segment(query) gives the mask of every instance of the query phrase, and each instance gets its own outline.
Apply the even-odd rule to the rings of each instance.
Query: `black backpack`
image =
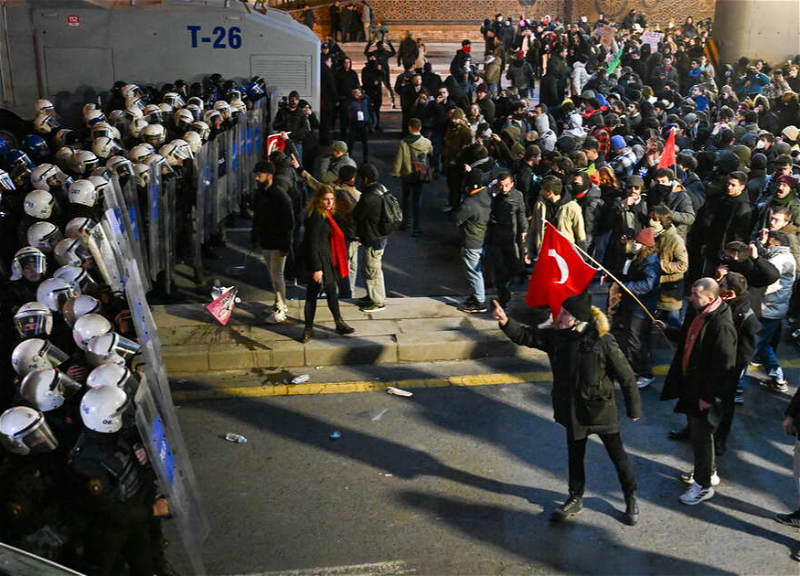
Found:
[[[399,203],[395,196],[390,193],[385,187],[379,186],[375,192],[382,198],[382,205],[381,214],[378,225],[378,231],[384,236],[388,236],[399,230],[403,221],[403,214]]]

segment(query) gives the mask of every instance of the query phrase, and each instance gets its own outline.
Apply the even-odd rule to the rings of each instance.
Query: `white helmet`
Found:
[[[92,152],[99,158],[106,159],[122,151],[123,149],[114,139],[103,136],[94,140],[92,144]]]
[[[42,368],[28,373],[24,378],[20,387],[20,394],[27,403],[43,412],[48,412],[60,408],[68,398],[79,392],[83,386],[64,373],[53,368]]]
[[[187,106],[189,105],[193,105],[197,106],[200,110],[203,110],[204,106],[204,102],[201,97],[194,96],[187,99]]]
[[[36,454],[50,452],[58,448],[58,443],[52,431],[46,421],[42,413],[32,408],[20,406],[16,406],[8,409],[0,415],[0,443],[11,453],[21,455]]]
[[[169,104],[161,102],[158,106],[161,112],[162,117],[165,121],[170,119],[174,113],[174,108]]]
[[[203,143],[202,139],[198,133],[190,130],[183,134],[183,138],[188,144],[193,154],[194,155],[198,154],[202,147]]]
[[[199,120],[192,123],[191,128],[194,131],[198,133],[203,141],[204,142],[208,141],[210,134],[210,128],[208,124],[204,121]]]
[[[63,146],[57,150],[55,155],[58,165],[62,168],[67,169],[71,169],[72,165],[72,156],[81,149],[72,146],[66,145],[68,146]]]
[[[150,124],[142,130],[141,139],[146,143],[154,147],[160,146],[166,140],[166,130],[162,124]]]
[[[54,141],[56,148],[59,148],[67,145],[67,140],[70,139],[70,134],[74,132],[72,129],[66,128],[62,128],[57,131]]]
[[[168,104],[175,108],[181,108],[186,105],[186,104],[182,97],[178,93],[174,92],[169,92],[164,94],[163,98],[163,102]]]
[[[47,266],[46,256],[42,251],[36,248],[28,246],[22,248],[16,252],[12,261],[12,267],[11,280],[20,280],[23,276],[23,270],[32,265],[34,271],[41,276],[45,273]]]
[[[90,254],[85,246],[82,238],[78,237],[68,237],[59,241],[56,245],[53,251],[56,261],[63,266],[67,265],[79,267],[90,257]]]
[[[110,112],[108,116],[108,123],[113,127],[119,132],[119,128],[126,125],[130,119],[126,117],[126,111],[117,109]]]
[[[107,177],[99,174],[90,176],[88,180],[95,188],[97,195],[97,202],[101,201],[106,193],[110,189],[111,183],[110,185],[109,179],[111,176],[110,171],[107,170],[106,173]]]
[[[68,355],[50,342],[46,340],[38,338],[32,338],[23,341],[16,346],[12,354],[12,367],[19,376],[24,376],[34,370],[42,368],[55,368],[64,362],[68,359]]]
[[[247,107],[244,101],[239,97],[237,98],[232,98],[230,102],[230,106],[232,110],[236,110],[240,114],[245,114],[247,111]]]
[[[55,203],[55,199],[51,193],[44,190],[38,189],[30,192],[25,196],[24,203],[24,210],[26,214],[34,218],[45,220],[51,217],[53,209]]]
[[[192,159],[193,157],[192,151],[188,143],[185,140],[177,139],[166,144],[159,149],[159,154],[164,157],[171,166],[176,166],[180,165],[182,161]]]
[[[53,316],[51,310],[43,304],[38,302],[29,302],[20,307],[14,315],[14,323],[18,334],[23,339],[38,337],[47,337],[52,332],[53,322]]]
[[[129,404],[128,396],[125,391],[115,386],[103,385],[88,390],[81,401],[80,408],[81,418],[85,427],[96,432],[107,433],[118,432],[122,427],[123,421],[122,416]]]
[[[91,313],[78,318],[75,323],[73,330],[73,338],[80,349],[86,350],[90,340],[96,336],[104,334],[112,331],[113,327],[107,319],[99,314],[95,313]]]
[[[151,174],[154,172],[152,166],[155,164],[157,168],[157,173],[164,174],[170,173],[174,172],[171,165],[167,161],[162,155],[156,153],[147,159],[147,161],[151,167]]]
[[[150,122],[159,124],[163,122],[163,116],[160,107],[156,104],[147,104],[143,111],[144,115],[148,120]]]
[[[109,167],[103,165],[95,168],[90,174],[89,180],[95,177],[99,177],[105,180],[109,180],[113,177],[113,173]],[[98,195],[102,196],[101,192],[98,188]],[[98,186],[95,184],[96,188]]]
[[[92,292],[97,288],[97,284],[88,272],[80,267],[65,265],[58,268],[54,273],[54,278],[60,278],[66,281],[71,285],[73,292],[76,296],[88,292]]]
[[[105,363],[112,363],[121,365],[125,365],[128,359],[137,353],[140,347],[139,344],[114,332],[110,332],[92,338],[88,344],[88,351],[87,358],[94,364],[98,366]]]
[[[66,301],[76,296],[71,284],[67,280],[60,278],[49,278],[41,283],[37,288],[37,301],[45,305],[52,311],[57,312]]]
[[[94,368],[89,374],[86,381],[86,385],[90,388],[97,388],[101,386],[113,386],[124,390],[129,394],[133,394],[138,386],[138,383],[131,370],[124,366],[112,363],[107,363]]]
[[[84,217],[77,217],[70,220],[65,227],[65,232],[66,238],[74,239],[88,236],[91,232],[92,228],[97,224],[94,220]]]
[[[47,221],[38,221],[29,226],[27,233],[27,239],[30,246],[40,249],[43,253],[51,253],[58,242],[64,238],[59,228],[52,223]]]
[[[50,186],[59,186],[71,180],[69,177],[67,177],[59,167],[53,164],[44,163],[34,168],[31,174],[31,182],[34,188],[40,190],[50,190]]]
[[[74,172],[83,176],[88,176],[94,168],[96,168],[99,164],[98,157],[93,152],[85,150],[79,150],[73,154],[71,161],[71,165]]]
[[[144,95],[138,85],[132,84],[125,84],[121,89],[121,95],[126,98],[133,96],[140,96]]]
[[[137,106],[132,106],[125,109],[125,115],[127,119],[131,123],[136,120],[144,120],[144,114],[142,109]]]
[[[203,113],[203,108],[195,104],[188,104],[184,109],[189,111],[192,115],[195,121],[200,119]]]
[[[67,324],[74,329],[75,322],[84,315],[95,313],[99,313],[102,307],[100,301],[89,295],[85,294],[81,294],[67,301],[62,308],[62,314]]]
[[[92,139],[97,139],[102,137],[106,137],[115,140],[119,140],[121,137],[119,130],[114,126],[106,122],[101,122],[96,124],[92,127],[91,134]]]
[[[214,122],[216,118],[224,119],[221,114],[218,110],[209,110],[204,112],[203,117],[203,121],[210,126],[214,125]]]
[[[36,101],[34,108],[34,115],[47,114],[55,114],[55,108],[52,102],[46,99],[40,99]]]
[[[109,168],[120,178],[131,175],[133,171],[132,162],[123,156],[113,156],[107,160],[106,165]]]
[[[98,123],[102,122],[106,122],[105,114],[100,109],[94,109],[90,110],[84,114],[84,120],[87,126],[91,127]]]
[[[100,106],[95,102],[88,102],[82,106],[82,115],[85,117],[87,113],[93,110],[99,110]]]
[[[52,115],[42,114],[34,118],[33,126],[36,133],[42,135],[47,135],[58,129],[59,126],[56,120]]]
[[[69,185],[69,189],[68,195],[70,203],[78,204],[92,208],[97,200],[97,192],[94,186],[90,180],[80,179],[73,182]]]
[[[145,187],[149,185],[150,181],[150,169],[149,165],[142,163],[135,163],[133,166],[133,170],[134,176],[136,180],[137,185],[141,187]]]
[[[179,109],[174,115],[174,122],[176,126],[179,130],[184,130],[188,129],[195,120],[194,116],[192,115],[191,111],[184,109]]]
[[[147,143],[143,143],[135,146],[129,151],[128,156],[131,161],[135,163],[139,163],[146,162],[150,156],[152,156],[155,152],[153,146]]]
[[[142,97],[133,95],[135,96],[130,96],[126,98],[125,103],[126,109],[136,108],[137,107],[144,111],[146,103]]]
[[[219,100],[214,103],[213,109],[219,112],[223,119],[226,120],[230,119],[231,115],[231,109],[229,104],[223,100]]]
[[[130,122],[128,131],[133,138],[140,138],[144,129],[149,125],[146,119],[141,118],[139,119],[135,119]]]

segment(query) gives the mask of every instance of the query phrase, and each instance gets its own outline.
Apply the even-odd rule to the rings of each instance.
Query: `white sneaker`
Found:
[[[265,317],[264,323],[269,324],[278,324],[284,322],[286,319],[286,311],[282,309],[279,309],[272,312]]]
[[[694,471],[683,473],[681,475],[681,480],[685,483],[689,485],[694,484]],[[711,477],[711,485],[716,486],[720,484],[721,480],[719,476],[715,470]]]
[[[638,389],[643,389],[647,387],[653,383],[655,379],[654,377],[642,376],[638,376],[636,382]]]
[[[710,487],[705,489],[695,482],[691,486],[684,494],[679,497],[681,503],[688,505],[696,505],[713,497],[715,493],[714,489]]]

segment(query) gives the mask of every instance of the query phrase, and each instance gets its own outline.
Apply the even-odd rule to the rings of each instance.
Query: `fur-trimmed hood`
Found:
[[[592,316],[594,321],[600,338],[604,337],[604,336],[610,332],[610,323],[607,316],[598,308],[593,305],[591,309]]]

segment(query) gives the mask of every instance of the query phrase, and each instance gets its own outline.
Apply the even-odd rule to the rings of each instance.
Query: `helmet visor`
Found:
[[[42,311],[32,311],[21,316],[15,317],[15,325],[18,333],[22,339],[26,339],[49,335],[51,326],[48,326],[48,315]]]
[[[38,419],[34,420],[28,427],[11,436],[0,434],[0,443],[10,452],[15,454],[24,455],[43,453],[54,451],[58,447],[58,443],[52,431],[46,422],[43,415],[40,414]]]

